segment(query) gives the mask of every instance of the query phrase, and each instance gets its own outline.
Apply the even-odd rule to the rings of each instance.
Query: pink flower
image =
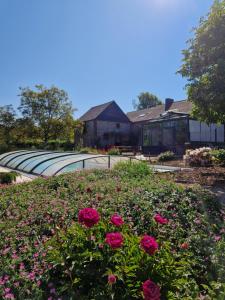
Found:
[[[78,220],[82,225],[83,223],[86,227],[90,228],[92,227],[99,222],[100,217],[97,211],[98,210],[96,210],[92,208],[85,208],[81,210],[80,209],[78,216]]]
[[[117,214],[114,214],[111,218],[111,223],[118,227],[120,227],[124,222],[122,218],[122,217]]]
[[[215,242],[216,241],[220,241],[221,240],[221,236],[217,235],[214,237]]]
[[[108,282],[109,284],[113,284],[116,283],[117,278],[116,277],[115,275],[111,274],[109,275],[108,276]]]
[[[123,242],[123,237],[121,233],[117,232],[112,232],[114,233],[107,233],[106,236],[105,242],[112,248],[114,249],[119,248],[122,246]]]
[[[154,219],[157,223],[163,224],[167,224],[168,223],[168,219],[167,219],[163,217],[159,214],[155,214]]]
[[[158,248],[158,244],[155,239],[155,238],[148,235],[144,235],[146,236],[143,236],[140,242],[141,246],[144,250],[147,253],[151,255],[153,255]]]
[[[56,292],[55,288],[51,288],[50,290],[50,294],[56,294]]]
[[[160,300],[160,290],[159,286],[149,279],[145,281],[142,286],[144,297],[145,300]]]
[[[4,295],[4,298],[7,299],[11,299],[11,300],[15,299],[14,295],[12,293],[8,293]]]
[[[36,276],[34,272],[30,272],[28,275],[28,278],[33,281],[34,281]]]
[[[180,247],[183,249],[188,249],[189,246],[187,242],[183,242],[185,243],[182,243]]]

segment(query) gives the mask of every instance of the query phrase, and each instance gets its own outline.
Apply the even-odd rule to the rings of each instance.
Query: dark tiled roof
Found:
[[[81,116],[79,120],[82,121],[86,121],[95,120],[106,108],[114,102],[115,101],[112,101],[105,103],[101,105],[95,106],[91,108],[82,116]]]
[[[126,113],[131,122],[141,122],[160,118],[161,114],[165,113],[165,104],[161,104],[163,105],[158,105],[154,107],[147,109],[136,111]],[[190,114],[192,107],[192,103],[186,100],[181,100],[183,101],[179,101],[173,102],[169,109],[169,111],[173,111],[179,113]]]

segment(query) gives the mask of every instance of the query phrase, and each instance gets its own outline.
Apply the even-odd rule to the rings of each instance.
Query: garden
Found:
[[[0,190],[0,230],[1,234],[0,245],[0,299],[79,299],[83,300],[94,299],[143,299],[147,300],[170,299],[225,299],[225,268],[224,264],[225,254],[224,224],[225,210],[213,195],[198,187],[183,187],[152,172],[145,163],[123,163],[118,164],[113,170],[105,170],[83,171],[46,179],[40,178],[28,183],[8,186]]]

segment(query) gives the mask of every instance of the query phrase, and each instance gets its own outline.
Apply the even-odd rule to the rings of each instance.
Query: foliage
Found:
[[[15,126],[15,120],[16,114],[12,106],[13,105],[5,105],[7,106],[0,107],[0,142],[2,142],[7,145],[10,144],[11,140],[12,140],[11,135],[11,133]]]
[[[212,152],[213,162],[216,164],[223,166],[225,166],[225,149],[220,149],[216,150],[213,150]]]
[[[120,155],[120,150],[118,148],[114,147],[110,148],[107,152],[108,155]]]
[[[160,162],[173,160],[175,157],[175,156],[174,152],[170,151],[168,151],[161,153],[158,157],[158,161]]]
[[[143,92],[139,94],[137,98],[138,98],[137,103],[135,100],[133,103],[134,109],[139,110],[150,108],[160,104],[162,104],[161,100],[156,96],[148,92]]]
[[[36,85],[36,91],[32,90],[29,88],[20,88],[21,92],[20,96],[21,98],[21,104],[19,108],[23,116],[23,117],[27,118],[40,128],[42,137],[45,142],[46,142],[51,138],[55,139],[62,131],[70,131],[73,127],[73,117],[72,117],[74,109],[72,107],[72,103],[69,101],[67,93],[65,91],[53,86],[51,88],[47,88],[42,85]]]
[[[79,150],[79,153],[84,154],[98,154],[98,150],[94,148],[86,147],[82,148]]]
[[[48,243],[56,243],[56,253],[58,247],[57,238],[63,235],[67,238],[70,231],[83,236],[86,231],[76,224],[78,213],[82,208],[89,207],[96,208],[101,215],[101,220],[95,229],[113,225],[106,223],[114,213],[118,212],[124,220],[124,226],[122,230],[131,240],[129,246],[134,243],[144,234],[148,234],[157,238],[160,251],[155,253],[154,259],[159,258],[156,265],[157,273],[161,272],[157,265],[162,266],[162,258],[166,260],[166,266],[176,283],[167,299],[197,299],[192,294],[200,292],[202,296],[216,294],[210,299],[218,299],[224,283],[224,276],[223,255],[225,251],[224,236],[224,223],[225,211],[212,195],[204,191],[190,188],[185,189],[168,181],[161,180],[158,174],[144,174],[139,177],[127,167],[129,171],[124,171],[124,165],[114,170],[101,170],[77,172],[47,179],[38,179],[28,183],[14,185],[0,189],[0,298],[4,298],[9,288],[16,299],[58,299],[63,292],[62,287],[62,272],[57,278],[58,267],[62,270],[65,266],[50,264],[46,249]],[[134,266],[139,260],[140,249],[135,245],[134,248],[125,246],[125,254],[119,266],[125,261],[131,266],[128,270],[128,274],[132,274],[133,266],[135,275],[138,268]],[[170,221],[166,224],[157,224],[154,217],[157,213]],[[90,257],[90,248],[94,241],[87,241],[87,252],[80,253],[83,259]],[[159,277],[154,276],[153,281],[163,287],[162,294],[167,288]],[[178,263],[177,268],[170,269],[169,259],[173,265],[174,261]],[[100,278],[95,277],[98,282],[105,282],[106,277]],[[116,284],[124,286],[118,275]],[[99,249],[96,256],[94,251],[91,259],[98,259]],[[78,270],[84,277],[85,266]],[[132,251],[138,251],[138,255],[129,256]],[[103,235],[101,229],[96,241]],[[91,265],[90,258],[86,263],[87,267]],[[165,272],[163,276],[168,279],[169,273]],[[130,276],[129,280],[133,283],[134,277]],[[175,279],[180,272],[180,280]],[[134,287],[136,293],[139,282]],[[81,246],[85,241],[81,238]],[[143,167],[137,164],[137,169]],[[72,238],[68,243],[74,243]],[[131,290],[129,285],[126,291]],[[111,267],[112,273],[116,271]],[[127,255],[131,260],[126,260]],[[67,282],[67,276],[63,278]],[[71,254],[76,256],[77,252]],[[180,265],[183,260],[184,264]]]
[[[56,284],[59,295],[66,298],[71,297],[75,299],[142,299],[141,285],[149,278],[157,282],[161,287],[161,297],[167,299],[181,299],[176,296],[180,297],[191,296],[195,297],[198,293],[198,288],[197,284],[194,280],[190,280],[192,265],[188,251],[181,250],[177,253],[172,252],[172,245],[164,239],[159,240],[160,245],[160,249],[151,255],[145,252],[140,246],[141,237],[135,235],[129,227],[129,222],[120,228],[111,223],[109,219],[102,219],[100,223],[90,229],[80,225],[74,224],[66,230],[58,231],[56,235],[46,244],[47,254],[47,261],[55,266],[50,275],[50,279]],[[118,231],[123,237],[123,242],[118,248],[114,249],[107,245],[105,239],[108,233]],[[108,282],[108,277],[114,275],[113,283]]]
[[[203,121],[210,123],[225,123],[225,107],[224,103],[225,95],[225,87],[224,83],[225,79],[225,54],[224,50],[225,36],[225,0],[221,0],[219,1],[215,1],[209,13],[205,18],[201,18],[198,28],[195,28],[194,35],[195,36],[188,41],[189,48],[183,51],[183,64],[181,68],[178,72],[184,77],[187,77],[189,83],[187,84],[188,98],[194,103],[193,115]]]
[[[191,149],[186,150],[186,155],[185,153],[184,158],[185,164],[187,164],[191,166],[209,166],[211,165],[213,160],[212,157],[212,149],[209,147],[204,147],[193,150],[189,150]]]
[[[3,184],[10,184],[14,182],[19,175],[20,177],[20,174],[16,173],[18,172],[12,171],[10,172],[0,172],[0,183]]]
[[[152,174],[152,170],[151,169],[147,164],[146,162],[141,161],[137,161],[133,160],[135,161],[122,161],[117,163],[114,167],[114,169],[120,173],[120,176],[130,178],[140,178],[138,179],[144,178]]]

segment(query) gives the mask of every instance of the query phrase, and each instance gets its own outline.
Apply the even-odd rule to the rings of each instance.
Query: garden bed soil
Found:
[[[204,188],[207,189],[215,195],[216,195],[219,200],[224,204],[225,204],[225,168],[223,167],[216,166],[214,167],[199,167],[193,168],[189,170],[183,170],[173,173],[163,173],[159,175],[164,178],[166,178],[165,177],[177,183],[182,185],[189,186],[196,185],[196,184],[200,185]]]
[[[221,186],[225,187],[225,168],[221,167],[200,167],[196,168],[192,168],[190,171],[184,170],[178,171],[178,172],[174,174],[174,181],[178,183],[181,182],[195,184],[199,184],[203,186],[213,186],[213,187],[217,186]]]

